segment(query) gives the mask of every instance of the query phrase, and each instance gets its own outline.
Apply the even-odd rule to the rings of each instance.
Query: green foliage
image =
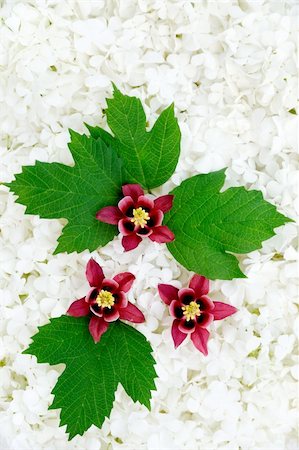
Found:
[[[174,198],[173,208],[166,216],[165,224],[175,233],[175,240],[167,245],[174,257],[187,269],[203,275],[210,279],[230,279],[244,276],[239,267],[237,258],[230,253],[240,254],[248,253],[261,247],[262,241],[267,240],[275,234],[273,229],[291,220],[278,213],[275,207],[264,200],[260,191],[248,191],[242,187],[230,188],[223,192],[219,192],[225,182],[225,170],[194,176],[182,182],[182,184],[173,190]]]
[[[124,165],[129,175],[130,182],[138,183],[146,189],[151,189],[161,185],[169,179],[175,170],[178,160],[180,152],[180,140],[181,136],[179,127],[176,119],[174,115],[174,109],[173,104],[164,110],[159,117],[150,131],[146,131],[146,117],[140,100],[135,97],[123,95],[114,85],[114,97],[107,100],[108,107],[106,111],[108,124],[114,135],[114,144],[112,144],[124,162]],[[104,139],[111,139],[98,127],[89,127],[92,136]]]
[[[103,129],[97,126],[92,126],[85,123],[85,125],[89,131],[91,136],[95,139],[104,141],[104,143],[108,146],[114,147],[115,145],[115,140],[113,136],[109,133]]]
[[[96,212],[104,206],[116,204],[121,196],[121,187],[124,181],[122,163],[114,150],[106,145],[103,140],[96,140],[91,137],[87,137],[70,130],[71,140],[69,147],[75,163],[74,168],[58,163],[50,163],[38,162],[33,166],[23,166],[23,172],[17,175],[15,181],[6,184],[18,197],[17,202],[27,206],[26,213],[38,215],[42,218],[64,218],[68,220],[68,224],[64,227],[62,236],[58,239],[59,244],[55,251],[57,253],[65,251],[69,253],[75,251],[80,252],[86,249],[93,250],[108,243],[118,232],[117,227],[100,222],[95,217]]]
[[[119,321],[110,324],[108,330],[103,334],[99,343],[95,344],[88,330],[88,317],[78,318],[63,316],[51,320],[49,324],[39,327],[39,331],[33,338],[33,342],[24,353],[36,356],[39,363],[48,363],[52,365],[64,363],[66,367],[52,392],[55,397],[51,409],[61,408],[60,425],[67,425],[67,431],[71,440],[77,434],[82,435],[92,424],[101,427],[106,417],[109,417],[113,404],[118,383],[122,384],[127,393],[133,400],[141,403],[150,409],[151,390],[155,389],[154,379],[156,375],[154,367],[155,362],[151,354],[152,348],[143,335],[134,328]]]
[[[16,175],[16,181],[6,184],[18,197],[18,202],[28,207],[25,213],[38,215],[43,218],[65,218],[69,222],[64,228],[55,252],[93,250],[108,243],[117,233],[117,227],[97,221],[95,217],[96,212],[103,207],[117,204],[121,196],[121,186],[126,183],[138,183],[149,190],[166,182],[171,176],[176,167],[180,151],[180,132],[173,110],[173,105],[163,111],[150,131],[146,131],[146,118],[140,99],[123,95],[114,85],[114,97],[107,100],[108,106],[106,110],[108,124],[114,136],[97,126],[86,125],[91,135],[87,137],[71,131],[71,141],[69,145],[75,164],[73,168],[62,164],[37,162],[34,166],[25,166],[21,174]],[[188,269],[211,278],[229,279],[244,276],[239,267],[237,259],[231,253],[246,253],[261,247],[262,241],[274,235],[273,229],[290,220],[278,213],[274,206],[264,201],[261,193],[257,191],[247,191],[242,187],[229,189],[220,194],[225,179],[224,170],[206,175],[198,175],[185,181],[173,191],[175,195],[174,207],[166,216],[164,221],[175,234],[175,240],[167,245],[175,258]]]

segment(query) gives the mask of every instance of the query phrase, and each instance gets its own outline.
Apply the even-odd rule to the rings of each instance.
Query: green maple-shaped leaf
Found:
[[[165,224],[175,233],[175,240],[167,245],[174,257],[185,267],[210,279],[230,279],[244,276],[239,267],[237,258],[230,253],[243,254],[260,248],[263,241],[268,239],[275,234],[274,229],[292,220],[277,212],[276,208],[264,200],[261,192],[253,190],[249,191],[242,187],[230,188],[223,192],[219,192],[225,182],[225,171],[221,170],[210,174],[198,175],[183,181],[181,185],[173,190],[174,198],[173,208],[166,216]]]
[[[154,379],[156,375],[154,367],[155,362],[151,354],[152,348],[143,335],[134,328],[119,321],[110,324],[108,330],[103,334],[99,343],[95,345],[88,329],[88,317],[77,318],[66,316],[62,316],[51,320],[49,324],[39,327],[39,331],[33,338],[33,342],[24,353],[36,356],[39,363],[48,363],[52,365],[63,363],[67,366],[52,391],[55,397],[50,409],[61,408],[60,425],[67,425],[67,431],[71,440],[77,434],[81,435],[92,425],[101,427],[106,417],[109,417],[113,404],[118,383],[122,384],[128,395],[134,400],[150,408],[151,390],[155,389]]]
[[[114,86],[114,97],[107,100],[108,107],[106,111],[108,124],[114,135],[114,137],[100,128],[88,126],[89,131],[94,138],[103,140],[104,142],[109,143],[115,148],[124,162],[129,178],[130,182],[139,184],[146,189],[151,189],[161,185],[169,179],[175,170],[178,160],[180,152],[180,143],[181,133],[176,119],[174,115],[174,107],[171,105],[161,113],[154,125],[150,131],[146,131],[146,117],[141,102],[138,98],[124,95]]]
[[[92,251],[110,241],[117,233],[117,227],[100,222],[95,217],[96,212],[104,206],[116,204],[121,196],[121,187],[124,182],[124,172],[121,161],[116,152],[101,140],[97,140],[77,133],[71,130],[71,140],[69,147],[75,163],[74,167],[67,166],[59,163],[50,163],[38,162],[33,166],[26,166],[22,168],[22,173],[16,175],[16,179],[10,183],[5,184],[18,196],[17,202],[27,206],[26,213],[39,215],[42,219],[63,218],[68,219],[68,224],[63,228],[63,233],[59,239],[59,244],[55,251],[57,253],[65,251],[69,253],[75,251],[80,252],[86,249]]]

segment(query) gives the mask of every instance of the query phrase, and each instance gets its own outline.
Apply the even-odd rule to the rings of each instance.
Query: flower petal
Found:
[[[118,204],[118,207],[121,212],[122,213],[126,216],[134,217],[133,216],[134,201],[131,196],[126,196],[120,200]]]
[[[162,223],[164,215],[162,211],[158,209],[152,209],[150,213],[150,218],[147,223],[148,228],[149,227],[153,227],[160,226]]]
[[[205,328],[209,326],[213,320],[214,318],[213,314],[207,313],[209,312],[205,312],[198,316],[197,319],[197,324],[202,327]]]
[[[141,207],[146,210],[149,211],[154,208],[154,201],[151,199],[143,195],[139,197],[137,202],[136,207]]]
[[[127,236],[132,235],[135,231],[135,226],[133,222],[130,219],[126,218],[121,220],[118,223],[118,227],[119,231],[122,235]]]
[[[213,314],[214,318],[214,320],[220,320],[225,318],[237,312],[238,311],[237,308],[234,307],[228,304],[221,302],[214,301],[214,308],[212,312],[211,313]]]
[[[207,296],[205,295],[201,297],[201,298],[197,300],[197,303],[199,303],[201,311],[210,312],[214,309],[214,305],[213,301]]]
[[[106,332],[109,325],[101,318],[94,316],[90,319],[89,326],[89,331],[93,338],[95,343],[99,342],[100,339],[102,335]]]
[[[102,283],[102,289],[111,292],[112,294],[115,292],[119,289],[119,284],[115,281],[117,280],[111,279],[107,279],[105,277]]]
[[[102,269],[100,265],[92,258],[88,261],[86,268],[86,277],[90,285],[91,286],[100,288],[103,280],[104,278],[104,274]]]
[[[173,300],[177,300],[178,298],[178,293],[179,289],[171,285],[167,284],[158,284],[158,291],[161,298],[165,304],[170,305]]]
[[[119,286],[119,290],[124,292],[128,292],[130,289],[135,279],[135,277],[132,273],[128,272],[124,272],[116,275],[113,279],[117,282]]]
[[[168,195],[164,195],[159,197],[154,200],[154,207],[161,210],[164,213],[170,210],[172,207],[174,195],[170,195],[170,194]]]
[[[199,298],[203,295],[204,295],[208,294],[209,290],[209,280],[203,276],[196,274],[191,278],[189,285],[190,288],[194,289],[197,298]]]
[[[144,228],[138,227],[136,227],[135,231],[137,235],[143,237],[147,237],[153,233],[152,229],[147,226],[142,227]]]
[[[209,331],[204,328],[198,327],[197,326],[195,330],[191,335],[191,339],[195,347],[206,356],[208,355],[207,343],[210,335]]]
[[[173,241],[175,238],[174,234],[173,233],[167,226],[163,225],[164,226],[158,226],[153,228],[153,232],[149,237],[152,241],[160,243],[164,243]]]
[[[90,308],[91,312],[98,317],[103,317],[103,308],[96,303],[95,303],[90,306]]]
[[[184,304],[190,304],[190,302],[195,300],[195,294],[193,289],[189,288],[183,288],[179,290],[178,295],[179,300]]]
[[[126,308],[128,304],[128,301],[124,292],[123,291],[119,291],[114,294],[115,304],[118,309],[121,308]]]
[[[88,315],[90,310],[89,308],[89,304],[85,301],[85,297],[75,301],[72,303],[67,311],[67,314],[74,317],[80,317]]]
[[[192,333],[195,329],[196,325],[196,321],[191,319],[191,320],[188,321],[184,319],[181,319],[178,325],[181,332],[189,334]]]
[[[85,298],[86,302],[90,303],[89,304],[89,305],[94,303],[98,295],[99,291],[99,289],[95,288],[91,288],[93,289],[90,289]]]
[[[179,326],[179,320],[174,320],[172,326],[171,332],[174,343],[175,348],[176,348],[184,341],[187,336],[187,334],[180,331]]]
[[[120,316],[119,313],[118,309],[116,306],[112,306],[111,308],[106,307],[102,308],[103,313],[103,317],[105,321],[110,322],[116,321],[119,317]]]
[[[96,213],[96,219],[102,222],[114,225],[117,225],[119,220],[123,217],[122,216],[121,212],[118,207],[114,206],[108,206],[103,208]]]
[[[129,236],[123,236],[122,240],[122,244],[125,250],[125,251],[129,251],[135,249],[139,244],[142,240],[142,238],[141,237],[134,234],[133,234]]]
[[[139,184],[127,184],[122,186],[122,191],[124,196],[128,196],[132,197],[134,201],[137,201],[138,197],[144,195],[144,191],[143,190]]]
[[[128,300],[128,305],[126,308],[122,309],[119,310],[120,318],[120,319],[125,320],[136,323],[141,323],[145,321],[145,318],[142,312],[134,305],[130,302]]]
[[[183,313],[182,306],[181,302],[177,301],[178,300],[173,300],[170,305],[169,310],[170,310],[170,314],[177,319],[182,319],[183,317]]]

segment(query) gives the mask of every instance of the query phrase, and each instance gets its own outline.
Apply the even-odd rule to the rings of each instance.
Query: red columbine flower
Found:
[[[72,303],[67,312],[70,316],[77,317],[90,315],[89,330],[95,342],[99,341],[103,333],[107,330],[109,323],[121,319],[137,323],[145,322],[144,314],[135,306],[127,300],[125,293],[129,291],[135,278],[133,274],[126,272],[118,274],[112,279],[105,278],[101,266],[91,258],[88,263],[86,269],[86,276],[91,288],[86,296]]]
[[[111,206],[105,207],[96,213],[96,218],[100,221],[118,226],[119,231],[123,235],[122,242],[125,251],[131,250],[137,247],[144,237],[148,237],[153,241],[160,243],[170,242],[174,239],[174,235],[167,226],[162,225],[164,214],[172,208],[173,195],[164,195],[153,200],[145,196],[143,190],[139,184],[128,184],[121,187],[124,197],[119,201],[118,206]]]
[[[194,275],[190,281],[189,288],[178,289],[171,285],[163,284],[159,284],[158,288],[161,299],[169,306],[171,315],[175,318],[172,325],[172,336],[176,348],[184,341],[188,334],[191,334],[191,339],[196,348],[205,355],[208,355],[207,344],[209,336],[209,332],[206,328],[210,325],[213,320],[220,320],[235,313],[238,309],[225,303],[213,301],[206,295],[209,291],[209,280],[202,276],[198,275]]]

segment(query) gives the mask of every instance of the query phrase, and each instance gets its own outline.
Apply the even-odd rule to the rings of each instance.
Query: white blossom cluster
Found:
[[[23,166],[39,161],[73,163],[67,145],[69,138],[68,127],[84,132],[83,122],[105,126],[105,98],[111,96],[113,81],[125,93],[142,98],[150,126],[164,108],[174,101],[182,133],[182,149],[179,164],[170,181],[154,192],[163,195],[187,177],[227,167],[227,186],[245,185],[248,189],[260,189],[266,198],[287,216],[296,219],[298,160],[296,153],[298,120],[296,49],[298,4],[291,0],[66,0],[0,1],[0,182],[9,182]],[[64,313],[73,300],[86,294],[85,266],[89,253],[52,255],[64,222],[24,215],[25,208],[15,203],[13,196],[3,184],[0,188],[0,380],[0,449],[5,450],[294,450],[299,448],[296,438],[298,374],[296,352],[298,329],[296,223],[290,223],[278,229],[275,237],[265,243],[262,249],[239,258],[247,279],[212,282],[211,298],[231,303],[239,309],[238,314],[212,325],[208,356],[204,357],[187,340],[175,351],[170,333],[171,320],[168,310],[157,295],[157,283],[171,283],[179,287],[186,285],[191,275],[177,264],[165,246],[145,241],[134,251],[124,253],[119,238],[92,254],[109,276],[128,269],[137,277],[128,298],[143,311],[147,320],[137,328],[151,341],[157,363],[157,390],[153,395],[151,411],[130,399],[119,386],[111,415],[100,430],[94,427],[69,442],[64,427],[59,428],[59,411],[47,409],[53,398],[51,391],[64,367],[37,363],[35,357],[21,354],[39,326]]]

